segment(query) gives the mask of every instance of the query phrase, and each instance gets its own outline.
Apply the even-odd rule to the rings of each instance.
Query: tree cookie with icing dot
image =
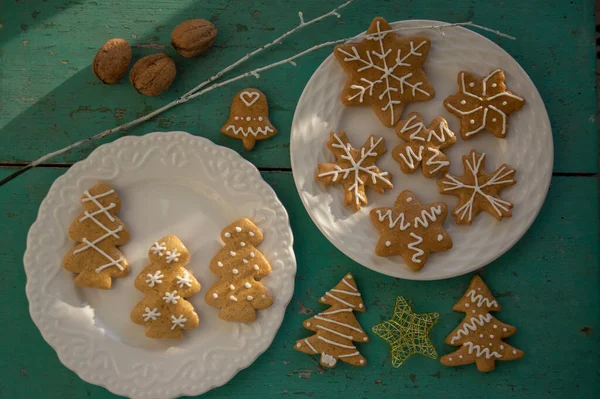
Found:
[[[407,265],[414,271],[422,269],[429,257],[430,253],[450,250],[453,246],[452,239],[443,227],[447,214],[447,205],[441,202],[423,205],[412,191],[405,190],[400,193],[393,207],[389,208],[376,208],[370,211],[370,216],[372,221],[381,234],[375,249],[376,255],[384,257],[395,256],[401,256]]]
[[[184,267],[190,261],[190,254],[179,238],[173,235],[168,235],[155,242],[147,252],[151,263],[142,270],[135,280],[135,288],[146,296],[132,309],[130,317],[133,322],[146,327],[146,336],[150,338],[179,339],[183,337],[183,330],[189,330],[198,327],[199,319],[192,304],[185,299],[199,292],[201,287],[196,278]]]
[[[125,277],[129,271],[129,266],[124,254],[116,247],[125,244],[129,241],[130,235],[125,225],[115,214],[121,209],[121,200],[113,188],[107,182],[101,182],[86,190],[80,200],[85,211],[77,216],[70,226],[68,232],[69,237],[79,243],[63,257],[62,268],[77,274],[74,283],[82,287],[106,289],[111,288],[112,278]]]
[[[219,317],[226,321],[254,322],[257,317],[257,311],[270,307],[274,302],[268,290],[260,280],[271,272],[270,264],[257,247],[263,240],[263,233],[251,220],[244,218],[232,223],[221,232],[221,236],[224,246],[211,261],[210,270],[221,278],[208,291],[205,296],[206,303],[211,306],[220,308]]]
[[[277,133],[277,129],[273,126],[269,120],[268,102],[264,93],[257,89],[253,88],[246,88],[235,95],[231,105],[229,119],[221,129],[222,133],[232,138],[241,140],[246,150],[252,150],[258,140],[264,140],[273,136]]]
[[[508,132],[509,116],[523,107],[525,103],[525,99],[514,93],[506,90],[504,70],[495,69],[482,79],[466,71],[459,71],[458,80],[459,92],[448,97],[444,101],[445,108],[460,119],[460,132],[463,139],[468,140],[485,129],[498,138],[506,138]]]
[[[430,39],[418,36],[410,37],[402,37],[393,32],[389,32],[392,28],[384,18],[377,17],[372,20],[366,34],[375,34],[356,42],[351,42],[335,46],[334,55],[348,76],[341,98],[342,103],[347,106],[362,106],[367,105],[371,107],[383,125],[393,127],[398,123],[405,107],[409,102],[427,101],[434,98],[436,92],[422,69],[430,47]]]

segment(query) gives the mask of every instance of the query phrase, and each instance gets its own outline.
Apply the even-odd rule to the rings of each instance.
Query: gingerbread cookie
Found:
[[[222,133],[230,137],[241,140],[246,150],[252,150],[257,140],[264,140],[273,136],[277,133],[277,129],[273,126],[269,120],[269,116],[268,105],[266,97],[260,90],[253,88],[247,88],[237,93],[232,102],[229,119],[221,129]]]
[[[526,102],[523,98],[511,92],[506,90],[504,70],[496,69],[484,78],[479,78],[466,71],[459,72],[458,77],[459,92],[446,98],[444,104],[448,111],[460,118],[461,127],[460,132],[463,139],[467,140],[485,129],[498,138],[506,138],[508,131],[508,119],[511,114],[521,109]]]
[[[310,354],[320,354],[320,362],[322,366],[330,368],[335,366],[339,360],[355,366],[366,366],[366,360],[359,352],[353,342],[368,342],[369,338],[358,322],[353,311],[363,312],[366,310],[362,298],[352,274],[348,273],[336,286],[320,298],[319,302],[330,306],[327,310],[306,320],[302,325],[307,329],[316,333],[308,338],[298,340],[293,348],[299,351]]]
[[[266,309],[273,304],[273,300],[268,290],[259,280],[269,274],[271,270],[270,264],[256,246],[263,241],[263,235],[260,229],[249,219],[243,218],[232,223],[221,232],[221,237],[225,245],[210,262],[210,270],[221,277],[210,289],[205,296],[206,303],[211,306],[220,308],[219,317],[224,320],[246,322],[256,321],[256,310]]]
[[[189,262],[190,254],[179,238],[173,235],[168,235],[155,242],[147,253],[151,263],[142,270],[135,280],[135,287],[146,296],[131,311],[130,319],[135,323],[146,327],[146,336],[152,338],[160,338],[179,339],[183,337],[183,330],[195,329],[199,324],[199,319],[191,303],[184,299],[199,292],[201,287],[197,280],[184,266]]]
[[[115,216],[121,207],[121,200],[113,188],[107,182],[101,182],[86,190],[80,200],[85,211],[77,216],[70,226],[68,233],[70,238],[79,243],[64,256],[61,267],[71,272],[78,274],[74,281],[78,286],[93,288],[110,289],[113,277],[125,277],[129,271],[129,266],[124,254],[116,247],[128,243],[130,236],[129,232],[121,220]]]
[[[334,55],[348,75],[346,83],[341,96],[342,104],[349,106],[370,105],[381,122],[388,127],[394,127],[400,119],[407,103],[418,101],[427,101],[433,99],[435,95],[434,88],[428,80],[422,68],[430,47],[430,40],[425,37],[416,36],[412,37],[402,37],[393,32],[381,33],[392,29],[385,19],[376,16],[371,23],[366,34],[375,34],[358,42],[352,42],[336,46],[334,50]]]
[[[391,181],[392,175],[379,169],[375,164],[376,160],[387,151],[385,145],[385,140],[371,135],[359,150],[352,147],[344,130],[337,133],[332,131],[327,146],[336,158],[336,163],[322,163],[318,165],[318,170],[316,174],[316,179],[327,185],[338,183],[342,183],[344,187],[344,206],[351,205],[355,211],[368,204],[367,197],[365,191],[366,186],[371,186],[377,193],[382,193],[387,189],[393,188]]]
[[[412,173],[420,166],[425,177],[430,178],[435,176],[439,173],[444,173],[449,169],[450,163],[448,158],[441,150],[450,147],[455,144],[456,138],[454,134],[448,127],[447,121],[441,117],[437,117],[430,123],[429,127],[425,127],[423,119],[419,113],[415,112],[409,114],[407,119],[400,121],[396,127],[397,135],[406,142],[394,148],[392,155],[395,160],[400,164],[401,168],[404,173]]]
[[[504,338],[512,336],[517,329],[496,319],[488,312],[501,310],[500,306],[480,276],[475,275],[463,297],[454,305],[453,311],[464,312],[466,316],[462,323],[452,332],[448,335],[445,341],[447,345],[460,346],[458,350],[441,358],[441,363],[447,366],[458,366],[475,363],[479,372],[489,372],[495,369],[495,360],[504,361],[515,360],[524,357],[524,352],[509,345],[503,341]]]
[[[451,238],[442,226],[447,214],[447,205],[441,202],[423,205],[411,191],[406,190],[401,192],[392,208],[375,208],[370,212],[371,220],[382,234],[375,248],[376,255],[385,257],[399,255],[412,270],[418,271],[425,265],[431,252],[438,252],[450,250],[453,244]]]
[[[493,215],[496,219],[500,220],[504,217],[511,217],[513,204],[500,198],[498,193],[503,189],[517,183],[514,177],[516,171],[504,163],[491,174],[485,172],[485,153],[478,154],[474,149],[468,155],[462,157],[465,175],[460,177],[448,173],[442,178],[437,181],[440,188],[440,193],[454,195],[459,198],[459,202],[452,212],[456,219],[456,223],[470,225],[479,212],[483,210]]]

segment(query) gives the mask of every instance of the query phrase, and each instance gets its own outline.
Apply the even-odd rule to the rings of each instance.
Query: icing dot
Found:
[[[237,270],[239,269],[234,269],[236,268],[232,269],[232,273],[235,275],[237,275],[239,271]]]
[[[492,122],[497,122],[497,118],[492,118]]]
[[[253,258],[255,256],[254,252],[250,252],[250,256]]]
[[[252,118],[249,116],[247,117],[246,118],[247,121],[251,121]]]
[[[503,328],[503,331],[506,332],[507,332],[507,328]]]
[[[481,288],[477,288],[478,291],[481,291]]]
[[[496,88],[494,87],[497,87],[497,85],[498,84],[494,83],[493,82],[492,87]]]
[[[297,342],[296,347],[300,348],[298,347],[301,347],[301,343],[298,343]]]
[[[254,299],[253,296],[249,296],[251,295],[247,296],[247,300],[250,301],[252,301]]]
[[[217,262],[218,267],[223,267],[223,263],[220,261]]]
[[[474,308],[472,311],[472,313],[475,313],[476,312]]]
[[[466,103],[465,99],[464,101],[463,99],[460,103],[463,105],[467,104]]]
[[[230,290],[235,290],[235,286],[231,284],[229,287]]]
[[[459,359],[460,357],[462,360],[463,356],[464,355],[459,355]]]
[[[515,350],[513,350],[513,354],[516,355],[517,353],[517,351]]]
[[[262,299],[266,299],[266,295],[262,295]]]
[[[494,337],[493,333],[492,335],[491,333],[489,337],[491,338],[489,339],[491,339],[495,338]]]
[[[450,356],[449,361],[453,361],[453,357],[452,359]]]
[[[492,345],[492,343],[489,343],[490,348]]]
[[[238,232],[238,233],[242,231],[241,227],[235,227],[236,232]]]
[[[363,340],[363,341],[367,341],[368,339],[368,337],[364,337]]]
[[[259,116],[258,119],[259,121],[263,121],[263,117],[261,116]]]
[[[470,124],[474,124],[475,122],[474,118],[473,120],[472,118],[470,121]]]
[[[437,236],[437,240],[439,241],[442,241],[443,240],[443,236],[444,235],[440,234]]]
[[[498,327],[495,323],[493,326],[494,329],[497,329]]]
[[[231,236],[232,235],[228,232],[227,232],[223,235],[227,238],[230,238]]]
[[[479,337],[482,338],[484,337],[483,334],[480,334]]]
[[[233,256],[237,255],[236,254],[236,252],[232,251],[230,251],[230,255]]]
[[[254,232],[249,232],[249,236],[254,237],[255,236]]]
[[[503,105],[507,105],[507,101],[503,101],[502,104]]]
[[[346,278],[351,279],[352,279],[352,275],[347,275]]]
[[[248,263],[248,260],[244,259],[242,259],[243,263],[246,264]]]
[[[386,241],[385,245],[388,247],[391,246],[391,242],[390,241]]]
[[[309,326],[310,328],[311,324],[310,322],[306,322],[305,324],[308,328]]]
[[[362,358],[360,361],[360,364],[364,364],[364,360]]]
[[[409,197],[405,200],[409,203],[412,202],[413,198],[411,197]]]
[[[218,299],[218,294],[217,293],[213,293],[212,296],[212,297],[216,299],[217,297]]]
[[[240,244],[243,248],[244,246],[245,248],[246,244],[245,242],[241,242]]]
[[[323,297],[321,297],[320,300],[324,302],[325,302],[325,298]]]
[[[476,85],[474,84],[476,83],[473,82],[469,83],[470,88],[471,87],[474,87]]]
[[[500,345],[500,349],[503,350],[504,350],[505,346],[504,348],[504,345]]]
[[[465,307],[470,307],[470,304],[469,303],[465,303]]]
[[[237,298],[233,295],[232,295],[228,298],[233,301],[237,301]]]
[[[235,120],[239,120],[239,116],[235,116],[234,118]]]
[[[249,283],[247,282],[243,285],[247,288],[251,288],[253,286]]]
[[[259,266],[256,264],[255,263],[254,268],[255,270],[259,270]]]
[[[359,308],[363,308],[363,304],[361,302],[359,305]]]

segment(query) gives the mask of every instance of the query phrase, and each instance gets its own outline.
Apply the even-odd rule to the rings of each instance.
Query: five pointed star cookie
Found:
[[[462,157],[465,173],[461,178],[448,173],[442,178],[437,181],[440,188],[440,193],[458,196],[459,202],[452,212],[452,215],[456,216],[456,223],[469,225],[481,210],[485,210],[499,220],[504,217],[512,217],[511,209],[513,204],[500,198],[498,193],[506,187],[516,184],[514,177],[516,171],[505,164],[502,165],[491,174],[485,173],[485,153],[480,154],[473,150],[468,155]]]
[[[459,72],[458,77],[459,92],[446,98],[444,104],[448,111],[460,118],[461,127],[460,132],[463,139],[468,140],[478,133],[485,129],[498,138],[506,138],[508,130],[508,118],[512,113],[521,109],[526,102],[523,98],[506,90],[504,70],[496,69],[484,78],[479,78],[468,72],[464,71]]]
[[[397,298],[392,319],[378,324],[373,327],[373,331],[391,345],[392,366],[396,368],[400,367],[409,357],[415,354],[419,354],[433,359],[437,359],[437,353],[429,337],[430,332],[439,319],[439,313],[430,313],[418,314],[414,313],[404,298],[399,296]]]
[[[443,227],[443,223],[447,215],[447,205],[441,202],[423,205],[412,191],[405,190],[401,192],[392,208],[376,208],[370,211],[370,218],[380,232],[381,236],[376,246],[375,253],[379,256],[391,256],[400,255],[408,266],[415,271],[420,270],[427,262],[430,252],[437,252],[449,250],[452,246],[452,240]]]
[[[359,41],[335,46],[334,53],[337,59],[348,75],[348,78],[341,97],[343,104],[350,106],[370,105],[382,123],[389,128],[395,126],[400,119],[407,103],[417,101],[425,101],[433,99],[435,92],[422,69],[430,47],[430,40],[425,37],[401,37],[393,32],[381,33],[392,29],[385,19],[377,16],[371,23],[366,34],[376,34]]]
[[[396,146],[392,152],[393,158],[400,164],[401,168],[404,173],[413,173],[420,165],[422,168],[422,173],[425,177],[430,178],[435,176],[439,173],[444,173],[448,170],[450,163],[448,157],[440,150],[451,147],[456,141],[456,136],[448,127],[447,121],[443,117],[438,117],[433,120],[427,128],[422,117],[417,111],[409,114],[407,119],[400,121],[396,127],[397,135],[407,143]]]
[[[377,138],[372,134],[359,150],[352,147],[345,132],[341,130],[339,133],[331,132],[327,146],[336,158],[336,163],[322,163],[318,165],[318,170],[315,178],[327,185],[338,183],[343,183],[344,189],[344,206],[352,205],[355,212],[368,203],[364,187],[369,186],[379,193],[383,193],[385,189],[393,188],[391,181],[392,176],[388,172],[382,171],[375,165],[376,160],[387,151],[385,147],[385,142],[383,138]]]

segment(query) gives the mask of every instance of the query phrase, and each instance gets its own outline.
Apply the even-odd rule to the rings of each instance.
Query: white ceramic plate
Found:
[[[419,170],[410,176],[403,173],[389,151],[402,142],[393,129],[383,126],[369,107],[344,107],[339,99],[347,76],[332,55],[323,62],[307,84],[296,108],[291,134],[291,162],[296,186],[304,205],[317,227],[339,250],[357,262],[371,269],[391,276],[419,280],[443,279],[467,273],[488,264],[511,248],[526,232],[540,210],[548,190],[553,167],[553,144],[549,119],[541,97],[528,75],[508,53],[486,38],[467,29],[456,27],[444,29],[445,37],[433,30],[402,32],[402,35],[423,35],[431,38],[431,47],[424,69],[437,94],[432,101],[408,104],[403,114],[420,111],[427,123],[436,116],[444,116],[458,138],[457,143],[445,152],[451,160],[450,173],[463,175],[461,157],[473,149],[486,153],[486,166],[489,172],[504,162],[516,169],[517,184],[501,192],[503,198],[514,203],[513,217],[499,222],[487,213],[480,214],[470,227],[456,225],[453,216],[449,214],[444,226],[453,239],[454,247],[450,251],[432,254],[424,268],[419,272],[412,272],[400,257],[379,258],[373,253],[379,234],[368,217],[371,208],[392,206],[399,192],[406,189],[413,190],[424,204],[439,201],[446,201],[451,211],[457,203],[457,197],[439,194],[436,179],[425,179]],[[508,89],[525,97],[527,103],[522,110],[511,116],[508,140],[497,139],[486,131],[466,143],[459,137],[459,120],[444,109],[443,100],[458,89],[456,81],[458,72],[464,69],[482,76],[499,67],[505,70]],[[314,177],[318,163],[333,161],[334,157],[325,146],[330,131],[345,130],[353,146],[360,147],[370,134],[385,137],[388,151],[377,163],[380,168],[393,174],[394,189],[380,195],[367,188],[368,205],[355,214],[350,207],[344,207],[342,188],[338,185],[325,188]],[[392,23],[393,27],[421,26],[442,23],[437,21],[414,20]]]
[[[32,318],[46,340],[56,351],[61,361],[87,382],[104,386],[114,393],[135,398],[171,398],[183,395],[198,395],[227,382],[240,370],[250,365],[271,343],[283,319],[285,310],[293,294],[296,264],[292,246],[293,239],[286,210],[256,168],[232,150],[218,146],[206,139],[182,132],[150,133],[142,137],[126,137],[98,148],[85,160],[76,164],[54,183],[40,207],[37,219],[30,229],[24,261],[27,278],[26,290]],[[134,288],[134,279],[148,262],[147,252],[152,243],[170,233],[179,236],[192,254],[189,268],[202,284],[202,291],[189,299],[201,319],[199,328],[185,332],[182,340],[154,340],[144,337],[144,328],[129,321],[129,312],[144,295]],[[100,180],[107,180],[115,189],[124,203],[119,215],[131,232],[131,241],[121,248],[129,260],[131,271],[127,277],[113,280],[113,288],[107,291],[75,287],[72,274],[60,268],[62,257],[74,244],[66,235],[70,223],[82,209],[79,203],[80,194]],[[265,241],[258,247],[272,264],[272,274],[262,280],[274,297],[274,305],[259,312],[257,321],[249,324],[226,322],[217,317],[218,309],[210,307],[204,302],[204,292],[219,278],[208,270],[209,262],[221,246],[219,239],[221,229],[239,217],[251,217],[264,232]]]

